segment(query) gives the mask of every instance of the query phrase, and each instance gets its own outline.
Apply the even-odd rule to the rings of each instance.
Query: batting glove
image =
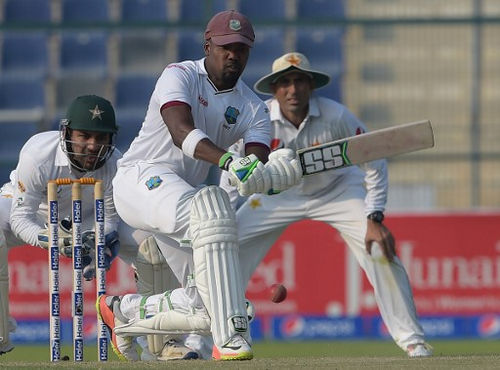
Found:
[[[290,149],[279,149],[270,153],[268,162],[264,166],[266,171],[271,179],[271,188],[267,193],[271,195],[280,192],[298,184],[302,178],[302,170],[298,161],[295,157],[295,152]]]
[[[248,196],[257,193],[266,193],[271,187],[271,179],[270,174],[265,171],[265,168],[261,161],[253,154],[248,156],[234,160],[229,166],[230,183],[237,188],[238,192],[241,196]]]

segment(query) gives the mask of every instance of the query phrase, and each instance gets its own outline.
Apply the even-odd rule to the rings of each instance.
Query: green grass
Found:
[[[211,369],[224,367],[256,369],[284,368],[291,369],[307,368],[311,369],[356,369],[360,368],[383,369],[489,369],[500,368],[500,341],[476,340],[465,340],[461,341],[432,341],[435,356],[427,359],[410,359],[391,341],[334,341],[312,342],[258,342],[254,344],[255,360],[232,363],[222,363],[210,361],[187,361],[164,363],[144,363],[138,364],[120,362],[110,350],[110,362],[103,364],[96,364],[96,346],[85,347],[85,362],[77,365],[71,361],[63,361],[56,364],[50,364],[48,346],[19,346],[11,352],[0,357],[0,368],[51,369],[55,367],[74,368],[130,369],[183,368],[188,369],[207,368]],[[72,350],[71,346],[63,346],[61,354],[71,356]]]

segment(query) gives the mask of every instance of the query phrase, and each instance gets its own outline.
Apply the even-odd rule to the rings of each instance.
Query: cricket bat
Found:
[[[325,171],[363,163],[379,159],[433,147],[434,143],[433,129],[429,120],[415,122],[399,125],[366,133],[311,147],[297,150],[297,154],[300,161],[304,176],[311,175]]]

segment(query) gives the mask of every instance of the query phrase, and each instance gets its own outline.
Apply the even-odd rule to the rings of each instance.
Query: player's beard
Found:
[[[224,66],[224,68],[222,74],[223,79],[226,83],[227,85],[234,86],[238,80],[241,75],[243,70],[242,66],[238,63],[231,63],[229,64]]]

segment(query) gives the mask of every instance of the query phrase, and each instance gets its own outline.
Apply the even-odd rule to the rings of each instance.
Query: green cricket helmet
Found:
[[[113,137],[118,131],[113,107],[109,101],[101,97],[94,95],[80,96],[73,100],[68,109],[65,118],[61,120],[59,131],[60,131],[60,141],[62,149],[65,152],[73,167],[85,172],[95,170],[103,166],[106,160],[110,157],[114,150]],[[86,131],[104,133],[109,133],[109,143],[100,145],[97,152],[89,152],[84,144],[83,148],[81,144],[70,140],[72,130]],[[78,151],[73,148],[78,145],[80,149]],[[94,164],[87,166],[89,161]]]

